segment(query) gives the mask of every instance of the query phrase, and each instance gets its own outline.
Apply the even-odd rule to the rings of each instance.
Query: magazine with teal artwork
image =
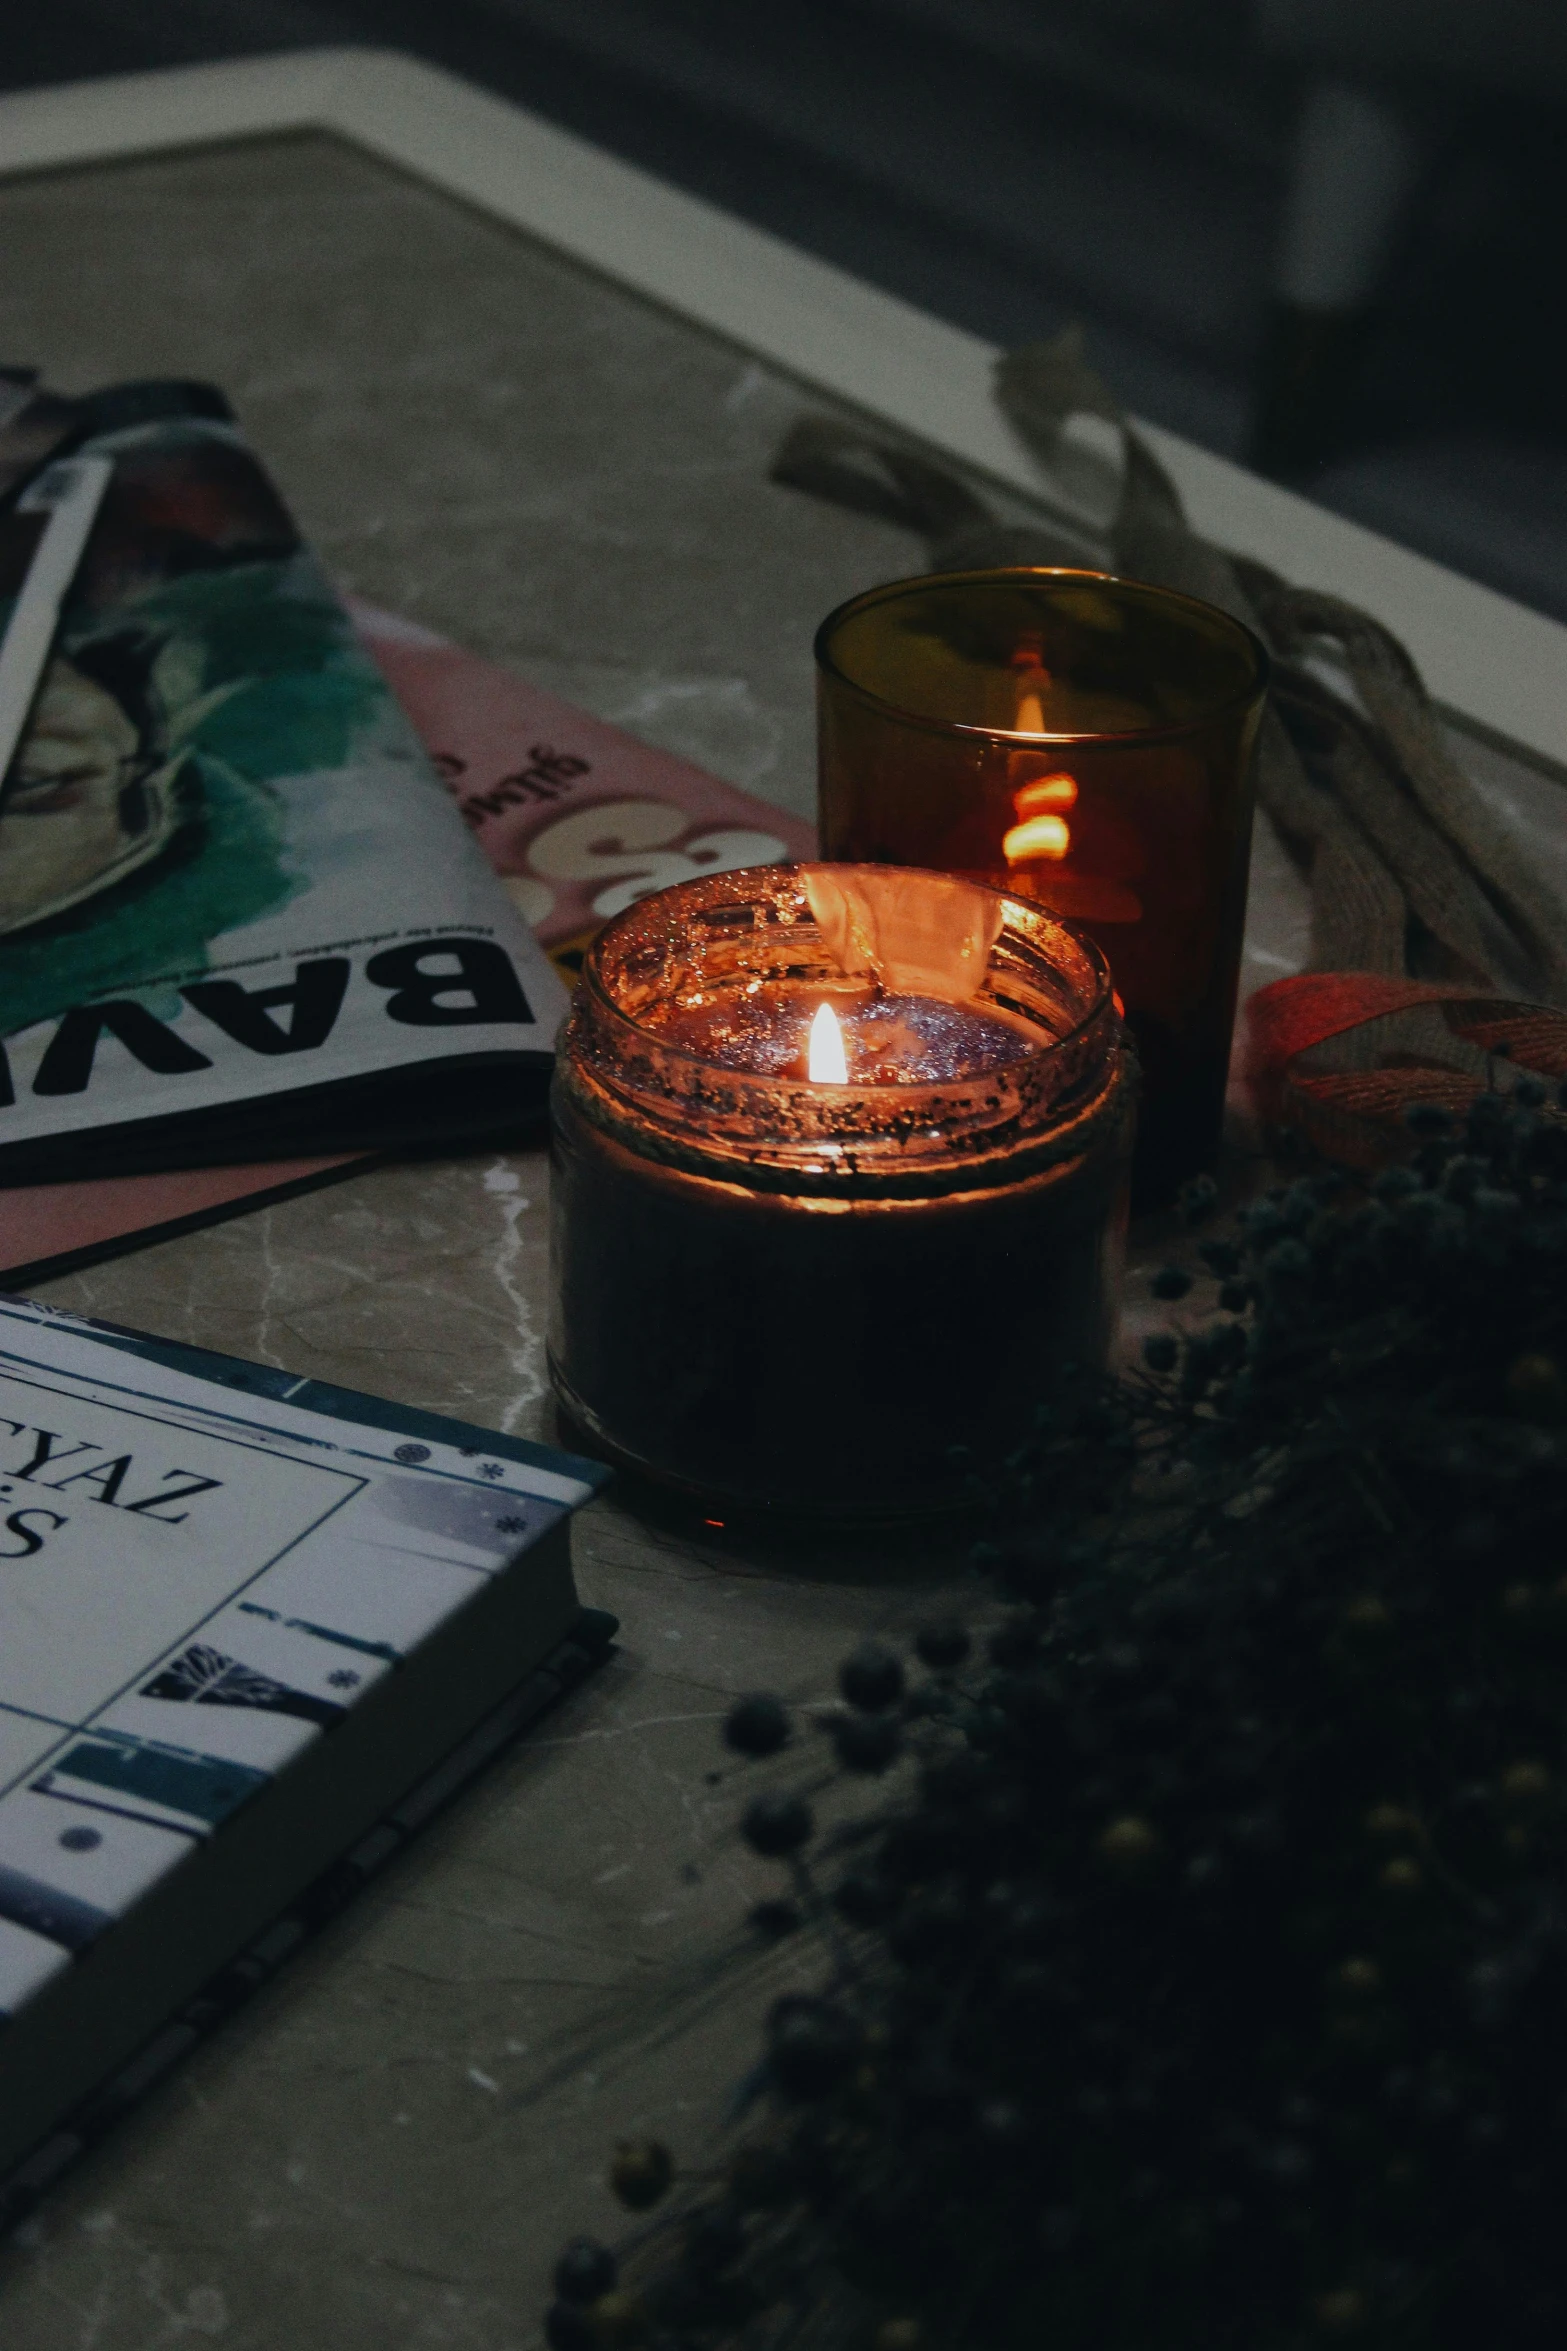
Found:
[[[465,826],[386,683],[219,395],[201,386],[126,386],[81,402],[82,431],[13,498],[0,529],[0,1050],[0,1181],[101,1172],[106,1129],[116,1172],[317,1149],[405,1145],[505,1133],[539,1112],[564,999],[559,981]]]
[[[523,1441],[0,1296],[0,2226],[11,2173],[253,1940],[368,1833],[381,1859],[411,1824],[410,1794],[485,1722],[514,1728],[602,1654],[614,1621],[578,1606],[569,1547],[571,1514],[607,1481],[599,1465]]]

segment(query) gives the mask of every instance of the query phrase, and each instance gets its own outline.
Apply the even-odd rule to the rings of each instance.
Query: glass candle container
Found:
[[[1173,592],[1088,572],[1019,569],[934,576],[883,586],[842,606],[817,634],[820,832],[825,857],[946,868],[1032,899],[1084,930],[1105,952],[1143,1070],[1133,1205],[1156,1205],[1211,1159],[1220,1135],[1244,924],[1253,798],[1251,762],[1267,681],[1267,653],[1252,633],[1217,609]]]
[[[1029,1430],[1036,1405],[1070,1365],[1087,1372],[1105,1362],[1116,1313],[1135,1082],[1103,955],[1039,906],[940,874],[812,865],[717,873],[643,899],[604,929],[590,948],[557,1064],[553,1096],[551,1376],[564,1411],[593,1445],[619,1463],[720,1508],[885,1519],[962,1502],[968,1453],[981,1470],[1000,1461]]]

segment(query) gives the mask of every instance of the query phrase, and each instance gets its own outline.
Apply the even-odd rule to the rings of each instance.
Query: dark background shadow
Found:
[[[1082,320],[1092,356],[1133,408],[1218,452],[1259,462],[1327,504],[1539,608],[1567,617],[1567,338],[1560,297],[1567,204],[1567,9],[1555,0],[1131,0],[785,0],[766,10],[722,0],[125,0],[53,0],[49,9],[8,10],[0,27],[0,89],[323,43],[360,42],[405,48],[516,100],[627,159],[965,327],[1007,344]],[[1342,251],[1299,260],[1302,220],[1318,244],[1363,246],[1346,295]]]

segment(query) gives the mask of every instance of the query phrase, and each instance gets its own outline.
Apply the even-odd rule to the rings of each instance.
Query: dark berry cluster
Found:
[[[844,1770],[885,1776],[878,1809],[846,1829],[819,1829],[777,1700],[741,1700],[725,1735],[743,1757],[776,1759],[742,1817],[745,1838],[789,1875],[780,1919],[814,1921],[827,1953],[819,1992],[780,2000],[767,2026],[768,2124],[639,2251],[634,2294],[598,2247],[567,2250],[549,2328],[553,2345],[829,2342],[872,2350],[1289,2351],[1340,2341],[1388,2351],[1545,2351],[1567,2341],[1567,1136],[1543,1088],[1525,1080],[1454,1125],[1417,1113],[1410,1160],[1366,1185],[1325,1170],[1276,1189],[1153,1285],[1181,1314],[1134,1379],[1052,1396],[1008,1474],[984,1557],[1004,1612],[925,1626],[910,1658],[871,1644],[846,1659],[830,1738]],[[630,2206],[669,2184],[664,2149],[621,2153]]]

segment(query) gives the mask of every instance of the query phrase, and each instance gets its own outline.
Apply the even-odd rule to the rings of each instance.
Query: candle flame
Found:
[[[1062,817],[1051,814],[1041,814],[1027,818],[1006,833],[1002,844],[1003,854],[1010,865],[1039,857],[1057,861],[1066,858],[1071,844],[1070,829]]]
[[[842,1030],[830,1004],[823,1002],[814,1016],[809,1033],[808,1074],[810,1080],[817,1083],[846,1084],[848,1080],[845,1048]]]
[[[1073,777],[1063,771],[1026,781],[1014,794],[1014,806],[1020,821],[1004,835],[1002,848],[1009,865],[1040,858],[1058,861],[1067,857],[1071,844],[1070,829],[1059,811],[1075,806],[1079,789]]]
[[[1037,778],[1022,785],[1014,794],[1014,807],[1020,818],[1051,810],[1064,810],[1075,806],[1078,796],[1078,785],[1070,774],[1060,772]]]
[[[1013,652],[1008,663],[1017,676],[1015,713],[1012,730],[1019,733],[1043,734],[1047,731],[1042,697],[1051,687],[1051,676],[1042,659],[1042,639],[1036,632],[1027,632]]]

